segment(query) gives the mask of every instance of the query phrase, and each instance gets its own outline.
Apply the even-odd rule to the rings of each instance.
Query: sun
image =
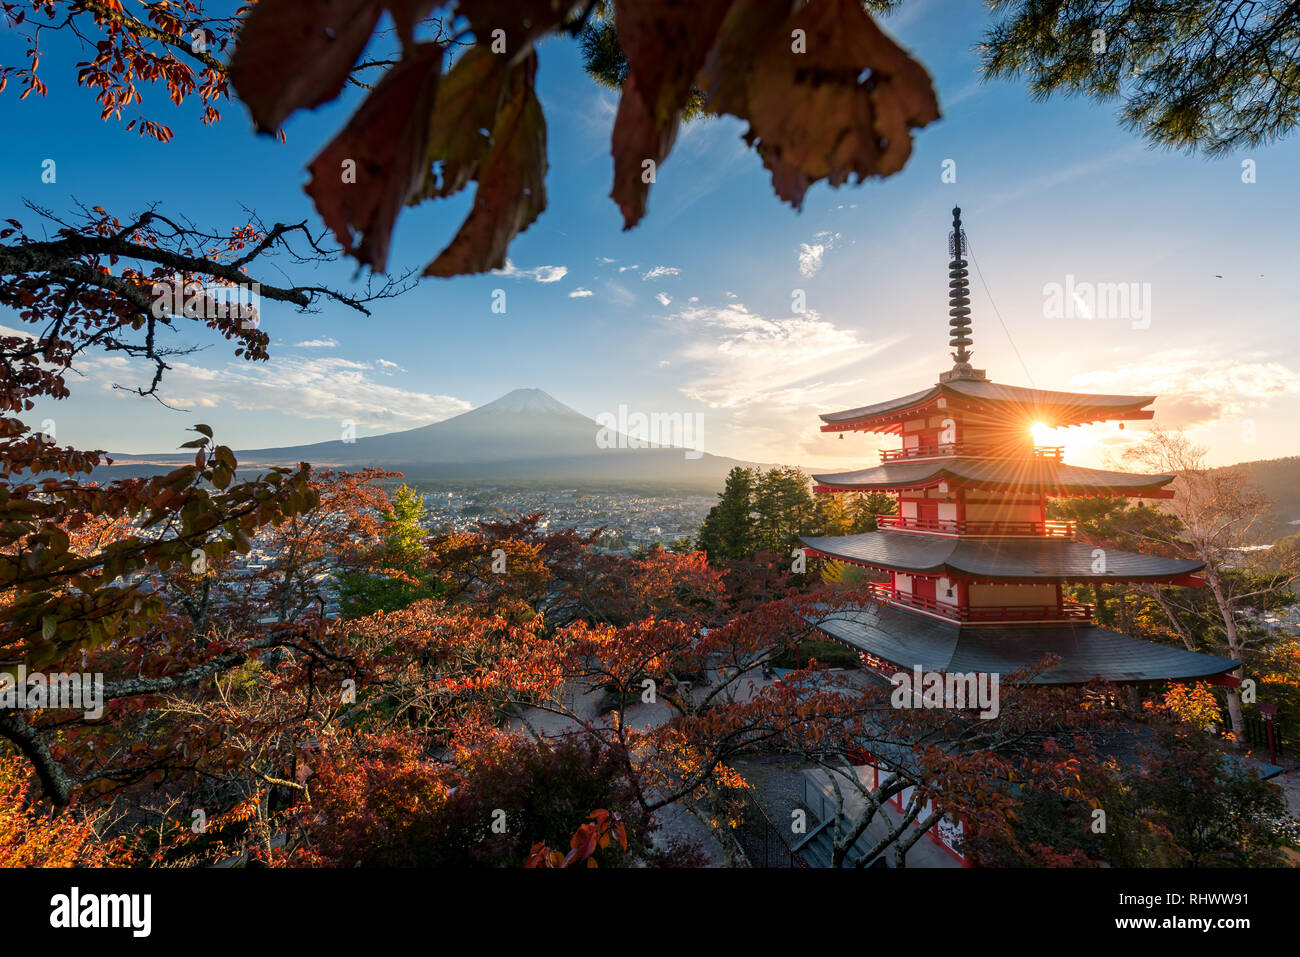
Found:
[[[1055,430],[1044,423],[1040,422],[1036,422],[1031,425],[1030,430],[1036,445],[1050,445],[1053,441],[1055,437]]]

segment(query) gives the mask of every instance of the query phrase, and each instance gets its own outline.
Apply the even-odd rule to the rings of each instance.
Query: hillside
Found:
[[[1243,472],[1251,484],[1260,489],[1273,504],[1261,528],[1262,537],[1268,541],[1300,533],[1300,455],[1275,459],[1244,462],[1229,467]]]
[[[402,472],[409,480],[430,486],[486,484],[531,487],[558,485],[588,487],[716,492],[733,466],[750,464],[731,458],[706,454],[691,459],[679,448],[600,448],[596,442],[601,425],[538,389],[517,389],[488,404],[434,424],[382,435],[304,445],[236,451],[241,467],[260,467],[308,461],[317,466],[355,468],[374,464]],[[104,471],[107,477],[146,474],[187,462],[193,456],[180,454],[114,455],[116,465]]]

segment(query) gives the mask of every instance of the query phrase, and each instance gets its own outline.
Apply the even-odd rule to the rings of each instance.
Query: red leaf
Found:
[[[779,26],[771,29],[767,17],[751,6],[739,7],[724,25],[720,42],[701,75],[712,110],[732,112],[751,122],[745,139],[754,144],[772,174],[775,191],[798,208],[809,185],[823,178],[836,187],[851,177],[887,176],[901,169],[912,149],[911,130],[939,118],[938,104],[927,72],[878,28],[857,0],[813,0]],[[791,37],[798,30],[807,46],[800,53]],[[738,72],[746,77],[743,98],[734,77]],[[759,31],[771,31],[761,40]]]
[[[458,0],[457,11],[468,19],[472,30],[479,43],[491,48],[496,39],[504,42],[504,54],[511,63],[517,62],[528,49],[532,41],[553,27],[559,25],[574,6],[573,0]]]
[[[611,194],[624,216],[624,229],[631,229],[645,215],[651,178],[657,175],[658,167],[671,151],[678,129],[677,117],[662,125],[656,124],[650,114],[644,99],[636,88],[636,79],[630,75],[624,84],[612,135],[612,153],[614,160],[614,185]]]
[[[680,113],[689,98],[694,77],[704,63],[732,0],[658,0],[650,4],[641,0],[614,0],[618,40],[627,60],[629,76],[636,78],[636,86],[656,126],[662,126]]]
[[[473,180],[492,143],[490,135],[479,131],[492,129],[499,110],[503,82],[506,72],[504,59],[483,46],[476,46],[463,53],[439,84],[428,146],[430,166],[437,164],[441,178],[429,169],[420,198],[442,198],[456,193]]]
[[[492,130],[492,146],[477,176],[478,186],[472,210],[451,244],[426,268],[424,275],[447,277],[504,268],[507,247],[516,234],[525,230],[546,207],[545,175],[547,169],[545,120],[533,86],[537,65],[535,50],[517,65],[510,68],[505,83],[505,99]]]
[[[231,84],[247,106],[260,131],[274,132],[290,114],[299,109],[317,107],[337,96],[371,35],[383,9],[378,0],[262,0],[247,14],[228,71]]]
[[[732,0],[667,0],[652,4],[615,0],[619,42],[629,66],[613,131],[611,151],[614,159],[614,185],[611,195],[624,215],[624,229],[630,229],[644,216],[652,177],[672,149],[683,110],[691,94],[693,78],[703,64]]]
[[[437,44],[419,44],[388,72],[345,126],[309,165],[312,178],[306,188],[323,219],[349,253],[378,272],[384,271],[392,231],[398,214],[423,180],[430,123],[429,116],[435,101],[443,50]],[[352,160],[355,182],[344,182],[345,164]]]

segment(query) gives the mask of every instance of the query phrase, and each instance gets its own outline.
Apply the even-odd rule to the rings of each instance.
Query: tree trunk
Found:
[[[1152,586],[1150,593],[1166,617],[1170,625],[1179,635],[1188,651],[1196,651],[1195,643],[1191,635],[1183,625],[1174,608],[1170,605],[1165,596],[1158,586]]]
[[[1243,656],[1233,608],[1213,567],[1207,566],[1207,583],[1211,590],[1224,623],[1229,653],[1232,658],[1241,660]],[[1239,749],[1245,747],[1245,727],[1239,688],[1229,688],[1226,692],[1228,712],[1234,739],[1233,747]],[[1232,673],[1238,680],[1243,677],[1243,666]]]

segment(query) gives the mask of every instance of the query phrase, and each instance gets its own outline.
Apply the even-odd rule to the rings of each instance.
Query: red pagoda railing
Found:
[[[879,600],[932,613],[956,622],[982,623],[1028,621],[1091,621],[1093,612],[1093,606],[1065,600],[1060,606],[1052,605],[983,606],[963,607],[899,591],[887,583],[868,583],[868,587]]]
[[[924,519],[894,515],[890,516],[877,516],[878,526],[885,528],[956,535],[979,536],[1016,536],[1062,538],[1075,538],[1078,524],[1074,521],[963,521],[939,519]]]
[[[1023,456],[987,447],[955,442],[896,449],[881,450],[880,457],[882,462],[910,459],[959,456],[993,458],[1019,458]],[[1032,450],[1032,458],[1062,461],[1064,448],[1035,446]]]
[[[949,443],[945,444],[886,450],[881,450],[880,457],[882,462],[911,458],[919,458],[975,454],[973,450],[961,443]]]

